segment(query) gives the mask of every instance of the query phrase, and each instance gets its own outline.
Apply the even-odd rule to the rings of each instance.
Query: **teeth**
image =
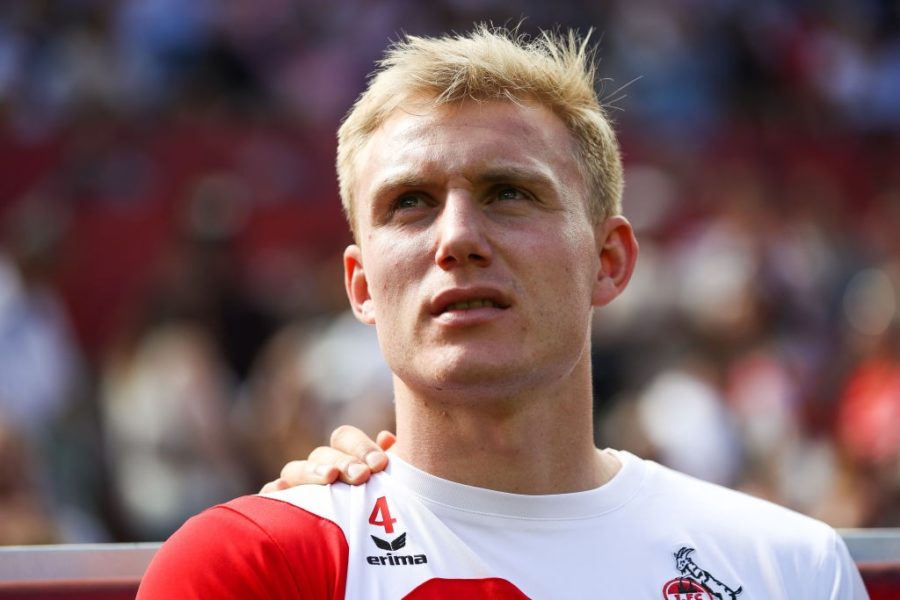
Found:
[[[458,302],[448,305],[446,309],[447,311],[460,310],[465,310],[486,307],[497,307],[497,304],[491,300],[485,299],[474,300]]]

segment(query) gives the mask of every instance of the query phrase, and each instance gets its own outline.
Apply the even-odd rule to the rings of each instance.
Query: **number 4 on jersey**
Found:
[[[384,527],[386,533],[390,534],[394,532],[393,524],[398,520],[392,518],[387,502],[386,497],[382,496],[377,499],[368,522],[372,525]]]

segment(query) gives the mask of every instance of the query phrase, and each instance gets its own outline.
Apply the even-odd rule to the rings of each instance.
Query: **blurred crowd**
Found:
[[[628,449],[689,473],[769,498],[839,526],[900,526],[900,3],[874,0],[683,0],[538,1],[488,0],[349,0],[331,3],[293,0],[21,0],[0,7],[0,544],[163,539],[188,516],[215,502],[256,490],[287,462],[323,443],[336,424],[353,423],[372,433],[392,424],[390,378],[372,329],[353,320],[343,294],[340,252],[350,239],[340,213],[333,167],[336,128],[387,42],[402,33],[433,34],[468,28],[474,21],[519,25],[524,34],[556,25],[592,31],[599,48],[602,94],[622,140],[626,164],[625,212],[638,231],[642,258],[627,294],[594,316],[594,355],[597,444]]]

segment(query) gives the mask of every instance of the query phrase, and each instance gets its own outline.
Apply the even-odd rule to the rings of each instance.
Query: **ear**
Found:
[[[596,278],[592,298],[592,305],[599,308],[609,303],[624,291],[633,273],[639,250],[632,226],[622,215],[614,215],[595,225],[595,232],[599,262],[599,271]]]
[[[375,315],[374,304],[369,292],[368,284],[363,265],[360,246],[353,244],[346,248],[343,255],[345,287],[352,309],[357,319],[362,322],[370,325],[375,323]]]

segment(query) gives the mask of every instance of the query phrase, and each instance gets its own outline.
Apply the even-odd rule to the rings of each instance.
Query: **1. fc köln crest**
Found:
[[[695,549],[682,546],[675,554],[676,568],[682,575],[667,582],[663,587],[663,600],[737,600],[743,590],[741,585],[737,589],[733,589],[706,570],[699,567],[693,560],[690,555]]]
[[[714,600],[709,593],[701,584],[689,578],[680,577],[675,579],[668,581],[663,588],[663,598],[666,600]]]

